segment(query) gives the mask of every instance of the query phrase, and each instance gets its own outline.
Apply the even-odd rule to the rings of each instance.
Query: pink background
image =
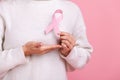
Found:
[[[72,0],[80,6],[84,17],[85,22],[87,26],[87,32],[88,38],[90,42],[93,46],[94,47],[94,51],[92,55],[92,59],[90,60],[89,64],[87,64],[85,68],[79,71],[78,70],[74,72],[68,74],[69,80],[120,80],[120,0]]]

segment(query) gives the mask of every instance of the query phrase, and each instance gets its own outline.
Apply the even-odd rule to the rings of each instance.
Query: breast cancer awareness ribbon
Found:
[[[49,26],[45,29],[45,34],[47,34],[53,30],[54,30],[55,35],[58,37],[59,37],[59,33],[60,33],[59,29],[59,25],[63,18],[63,11],[59,9],[55,11],[52,17],[52,21]]]

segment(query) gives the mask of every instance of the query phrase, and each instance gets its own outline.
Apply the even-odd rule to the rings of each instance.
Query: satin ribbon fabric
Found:
[[[54,30],[54,32],[57,37],[59,37],[60,30],[59,29],[59,25],[63,18],[63,11],[59,9],[55,11],[52,18],[52,22],[51,22],[49,26],[48,24],[48,26],[45,30],[45,34],[47,34],[53,30]]]

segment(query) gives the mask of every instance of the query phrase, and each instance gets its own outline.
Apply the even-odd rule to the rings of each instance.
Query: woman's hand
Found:
[[[52,50],[61,48],[61,45],[46,45],[40,42],[37,42],[31,41],[27,43],[23,46],[23,49],[26,56],[33,54],[44,54]]]
[[[70,34],[66,32],[61,32],[60,35],[60,43],[62,47],[62,48],[58,50],[60,51],[62,55],[67,56],[73,48],[75,44],[75,40],[73,36]]]

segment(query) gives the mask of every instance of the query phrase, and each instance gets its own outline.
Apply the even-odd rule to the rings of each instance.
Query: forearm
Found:
[[[26,60],[23,49],[22,47],[18,47],[18,48],[7,50],[1,51],[0,54],[0,73],[3,73],[19,65],[27,63],[26,62]]]

